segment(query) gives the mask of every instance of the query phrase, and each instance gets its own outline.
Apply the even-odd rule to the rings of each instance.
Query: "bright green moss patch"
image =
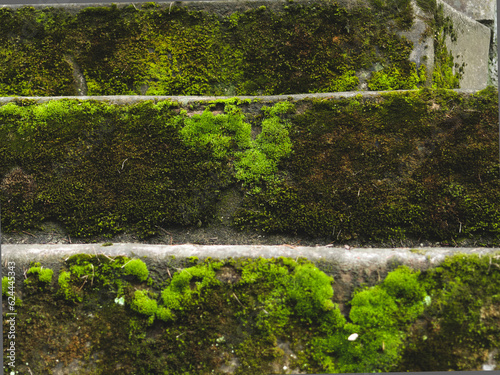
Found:
[[[135,276],[141,281],[146,281],[149,273],[146,265],[142,260],[138,259],[132,259],[123,266],[125,275],[131,275]]]
[[[409,61],[413,43],[398,35],[413,25],[413,9],[409,0],[372,1],[353,7],[341,2],[299,2],[234,5],[228,12],[216,4],[191,4],[185,7],[174,4],[150,4],[84,8],[76,12],[47,7],[42,9],[27,7],[16,9],[3,8],[0,12],[0,55],[3,63],[0,69],[0,95],[48,96],[53,95],[125,95],[136,94],[159,95],[231,95],[345,91],[358,90],[362,74],[371,73],[378,64],[384,68],[383,75],[374,76],[371,82],[372,87],[401,88],[410,89],[425,83]],[[455,78],[446,74],[439,74],[438,87],[452,87],[446,81]],[[441,23],[433,24],[439,30]]]
[[[225,106],[225,114],[214,115],[208,106],[201,115],[193,115],[190,119],[189,117],[184,120],[184,125],[179,132],[184,141],[191,146],[201,148],[206,148],[213,153],[215,158],[222,158],[226,157],[229,151],[234,148],[241,149],[249,148],[251,145],[251,124],[244,122],[245,117],[240,108],[233,105],[229,104]]]
[[[27,272],[27,274],[38,274],[38,278],[40,282],[46,283],[50,283],[52,279],[53,274],[53,270],[49,269],[44,269],[38,266],[34,267],[31,267]]]
[[[499,328],[498,321],[499,255],[493,253],[485,256],[459,255],[446,259],[438,267],[422,272],[405,267],[398,267],[375,285],[360,288],[351,296],[345,296],[351,308],[343,315],[333,300],[333,280],[338,274],[327,275],[306,259],[247,259],[205,260],[185,269],[181,266],[189,261],[157,265],[150,270],[154,280],[148,287],[136,280],[126,281],[121,265],[129,259],[122,257],[76,255],[67,260],[58,276],[59,288],[50,285],[41,292],[26,294],[24,308],[19,311],[18,332],[19,361],[42,374],[47,373],[65,358],[93,364],[94,374],[105,374],[118,366],[125,370],[140,369],[139,374],[162,372],[179,375],[194,372],[223,374],[223,365],[237,364],[235,374],[269,373],[274,368],[287,368],[286,372],[339,372],[418,371],[433,368],[444,370],[476,370],[484,361],[485,355],[498,346]],[[75,265],[83,267],[90,264],[94,265],[94,283],[83,285],[89,272],[76,273]],[[43,341],[57,354],[34,361],[37,351]],[[58,291],[75,287],[80,299],[65,299]],[[107,361],[92,362],[91,357],[103,355]],[[73,350],[67,349],[67,339],[72,339]],[[176,269],[169,277],[164,267]]]
[[[411,70],[410,74],[402,74],[400,70],[395,67],[385,68],[382,70],[374,72],[368,84],[369,89],[375,91],[406,89],[416,89],[426,82],[426,69],[424,65],[421,65],[418,71],[414,63],[410,68]]]
[[[5,277],[2,277],[2,296],[7,296],[9,284],[9,280],[7,276],[3,276]]]
[[[156,312],[158,307],[156,300],[150,298],[146,291],[137,290],[134,294],[134,298],[131,302],[131,308],[136,311],[140,313],[154,318]]]
[[[82,302],[82,296],[77,292],[81,291],[70,285],[71,273],[67,271],[63,271],[59,274],[58,281],[59,289],[57,293],[63,298],[68,301],[78,302]]]
[[[26,272],[27,277],[24,281],[24,283],[30,292],[36,292],[38,287],[44,289],[48,287],[51,283],[54,271],[48,268],[43,268],[40,263],[33,263],[31,267]]]

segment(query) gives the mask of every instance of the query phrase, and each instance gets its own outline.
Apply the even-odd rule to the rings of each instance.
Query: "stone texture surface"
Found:
[[[423,39],[422,36],[428,27],[425,21],[425,19],[429,16],[417,6],[416,1],[413,1],[412,4],[415,17],[413,26],[409,31],[400,33],[414,44],[414,48],[410,55],[409,60],[415,63],[418,68],[423,63],[427,68],[427,77],[429,83],[432,79],[432,67],[434,59],[434,55],[433,36]]]
[[[74,254],[105,254],[109,256],[119,256],[145,257],[158,261],[174,256],[178,258],[186,258],[194,256],[202,259],[210,257],[217,259],[244,257],[255,258],[261,257],[270,258],[283,256],[293,258],[303,257],[313,261],[323,261],[335,263],[341,270],[348,271],[376,266],[384,266],[391,263],[405,264],[418,269],[426,269],[440,263],[445,257],[458,253],[462,253],[483,255],[498,252],[499,248],[443,248],[421,247],[415,249],[405,248],[353,248],[349,250],[324,246],[310,247],[286,245],[276,246],[244,245],[196,245],[192,244],[176,245],[154,245],[131,243],[118,243],[108,246],[97,244],[48,245],[40,244],[22,245],[18,244],[2,245],[2,262],[13,261],[19,264],[28,264],[33,261],[48,263],[57,262]]]
[[[498,31],[498,27],[497,22],[498,14],[495,10],[494,22],[493,20],[492,30],[493,30],[492,42],[490,45],[490,50],[489,73],[489,84],[493,85],[498,87],[498,43],[497,39]]]
[[[444,7],[444,14],[452,19],[454,29],[456,33],[456,41],[454,42],[449,38],[447,38],[447,47],[454,57],[454,62],[460,65],[465,64],[463,77],[459,86],[464,89],[483,89],[488,85],[489,67],[489,55],[491,36],[491,30],[487,27],[472,19],[445,3],[442,3]]]
[[[441,0],[461,12],[477,21],[489,20],[492,21],[496,15],[496,0]]]
[[[54,100],[66,99],[83,100],[91,100],[107,102],[111,104],[116,104],[120,105],[131,104],[149,100],[156,103],[160,101],[168,100],[175,101],[183,105],[200,101],[209,101],[233,98],[235,96],[145,96],[133,95],[129,96],[123,95],[115,96],[83,96],[37,97],[22,97],[22,99],[35,100],[39,103],[45,103]],[[296,94],[288,95],[252,96],[236,96],[241,99],[260,100],[269,103],[290,99],[293,100],[300,100],[308,98],[351,98],[360,95],[363,97],[376,97],[382,93],[386,93],[391,91],[373,91],[369,92],[363,91],[353,91],[349,92],[321,93]],[[15,101],[20,97],[0,97],[0,105]],[[459,93],[472,94],[478,90],[472,89],[457,89],[452,91]]]
[[[488,85],[498,86],[498,63],[497,40],[497,0],[441,0],[445,3],[451,6],[465,15],[489,27],[492,33],[489,54],[489,74]]]

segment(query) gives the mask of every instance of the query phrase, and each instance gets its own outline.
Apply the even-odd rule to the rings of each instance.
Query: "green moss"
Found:
[[[174,319],[174,316],[170,309],[160,306],[156,311],[156,315],[158,319],[159,319],[166,322],[170,321]]]
[[[43,290],[47,288],[47,286],[51,283],[53,275],[53,269],[43,268],[40,263],[33,263],[32,266],[28,269],[27,273],[28,277],[24,281],[24,283],[31,292],[36,291],[38,286]]]
[[[134,297],[130,304],[130,306],[133,310],[145,315],[154,317],[158,308],[156,300],[150,298],[147,291],[138,290],[134,292]]]
[[[422,64],[417,71],[414,63],[412,63],[410,69],[413,71],[409,74],[405,73],[402,74],[400,70],[396,67],[385,68],[379,71],[374,73],[369,81],[368,86],[370,89],[375,91],[392,90],[417,89],[426,83],[427,79],[426,74],[426,67]]]
[[[9,280],[7,276],[3,276],[5,277],[2,277],[2,296],[7,296],[9,284]]]
[[[58,294],[66,300],[74,302],[82,302],[82,297],[78,290],[70,284],[71,277],[71,273],[66,271],[62,271],[59,275],[58,280],[59,287]]]
[[[239,108],[233,105],[228,104],[225,108],[226,113],[214,116],[208,106],[202,115],[195,115],[190,118],[186,118],[184,127],[179,132],[184,141],[189,145],[200,148],[208,148],[216,158],[225,158],[230,149],[236,147],[240,149],[244,149],[250,147],[251,143],[251,128],[250,124],[244,122],[244,116]]]
[[[140,94],[155,95],[232,95],[342,91],[355,90],[359,83],[356,72],[369,69],[380,61],[399,69],[408,62],[410,45],[407,40],[398,36],[400,31],[408,30],[413,22],[412,8],[409,0],[393,1],[371,1],[371,6],[344,7],[336,3],[309,4],[304,2],[267,5],[256,4],[226,13],[209,4],[184,6],[170,5],[89,7],[76,12],[68,12],[58,8],[35,9],[31,7],[3,9],[0,15],[0,55],[4,57],[0,75],[0,95],[76,95],[85,91],[90,95]],[[73,76],[84,76],[87,85],[81,86]],[[405,69],[401,80],[406,81],[413,74]],[[33,25],[27,36],[22,25]]]
[[[495,245],[500,232],[498,170],[495,161],[497,98],[495,90],[489,89],[475,95],[463,95],[444,90],[428,90],[384,95],[376,99],[310,100],[277,103],[268,110],[259,103],[224,104],[224,113],[215,115],[206,111],[207,123],[179,113],[179,105],[171,102],[146,102],[128,106],[119,106],[89,101],[62,100],[40,105],[24,101],[1,106],[0,155],[2,226],[8,232],[40,228],[46,219],[60,222],[70,236],[98,240],[124,232],[146,238],[169,226],[209,226],[215,223],[218,204],[229,190],[236,188],[244,198],[235,214],[225,222],[238,228],[318,237],[327,243],[338,241],[378,242],[390,245],[421,239],[444,242],[473,241]],[[184,138],[180,132],[191,127],[190,139]],[[91,265],[86,265],[80,276],[91,273]],[[93,175],[95,179],[81,180],[82,175]],[[228,145],[217,144],[219,137]]]
[[[266,114],[266,118],[262,122],[262,131],[256,138],[251,148],[238,155],[240,158],[235,162],[236,178],[242,181],[246,185],[253,186],[253,191],[257,192],[261,189],[257,186],[261,181],[272,182],[278,180],[277,175],[277,169],[279,161],[290,154],[292,150],[292,146],[289,136],[289,122],[283,121],[280,115],[295,111],[294,105],[288,102],[281,102],[270,108],[266,106],[262,106],[262,111]]]
[[[151,286],[129,284],[121,295],[128,304],[124,307],[114,302],[118,295],[116,285],[124,274],[121,267],[129,259],[117,257],[105,263],[106,256],[79,255],[67,260],[71,265],[91,263],[95,266],[94,285],[81,287],[83,278],[63,269],[59,275],[59,289],[77,293],[82,298],[74,303],[58,297],[51,285],[44,293],[26,293],[26,307],[19,310],[17,324],[19,360],[41,373],[66,358],[82,360],[86,364],[95,353],[100,353],[107,361],[95,362],[94,371],[99,374],[109,373],[118,366],[126,371],[140,369],[139,374],[163,372],[179,374],[217,371],[222,364],[237,361],[236,374],[268,373],[286,365],[290,370],[313,373],[332,372],[419,371],[434,367],[440,370],[469,370],[484,363],[484,356],[498,345],[499,272],[499,253],[485,256],[459,254],[446,259],[437,267],[421,273],[401,266],[376,285],[359,289],[351,297],[345,317],[333,301],[332,278],[304,259],[275,258],[207,260],[192,267],[177,270],[163,288],[162,264],[152,272],[157,281]],[[51,346],[55,356],[35,362],[36,350],[43,343]],[[98,275],[108,267],[118,271],[103,284]],[[163,298],[157,299],[161,289],[172,297],[168,306]],[[75,349],[68,349],[68,336]],[[47,342],[49,332],[56,340]],[[71,334],[73,326],[79,335]]]
[[[221,162],[207,160],[205,153],[194,149],[188,150],[182,145],[172,120],[174,103],[163,102],[156,105],[150,102],[124,107],[77,101],[61,101],[56,105],[22,106],[24,121],[7,108],[0,115],[9,125],[2,129],[2,140],[12,138],[12,149],[3,154],[2,165],[8,165],[17,158],[16,153],[23,153],[31,171],[40,176],[48,172],[44,164],[50,160],[52,178],[37,178],[37,195],[33,190],[34,180],[23,171],[10,174],[23,184],[6,195],[3,189],[0,197],[5,208],[2,220],[5,230],[17,230],[24,220],[26,229],[35,224],[35,219],[54,218],[65,226],[72,237],[109,236],[123,231],[129,224],[133,225],[141,238],[155,234],[159,224],[180,223],[188,224],[208,220],[213,212],[208,208],[218,195],[212,190],[217,186],[222,187],[228,183],[228,171]],[[90,180],[82,181],[79,176],[87,173],[101,175],[100,182]],[[150,123],[149,130],[145,133],[141,122],[148,117]],[[68,148],[68,152],[59,150],[63,145]],[[16,120],[23,124],[14,129]],[[30,188],[28,196],[22,189]],[[104,175],[120,177],[108,179]],[[88,122],[89,114],[94,121]],[[1,173],[9,173],[8,168]]]
[[[333,291],[332,286],[333,278],[329,277],[314,266],[310,264],[306,264],[297,266],[294,271],[294,282],[289,292],[289,297],[295,306],[295,311],[302,317],[312,320],[319,311],[328,311],[333,309],[334,305],[331,300],[333,296]]]
[[[358,372],[387,371],[395,366],[400,360],[404,345],[405,333],[408,325],[415,321],[423,312],[425,291],[418,279],[419,273],[403,267],[389,273],[384,282],[376,286],[357,291],[350,302],[349,322],[344,322],[343,327],[334,331],[324,327],[324,331],[327,335],[314,337],[311,354],[315,360],[323,363],[323,369],[327,371]],[[346,339],[355,333],[359,336],[351,341]],[[331,356],[327,353],[336,353]]]
[[[162,291],[161,294],[163,304],[167,310],[181,310],[183,305],[187,305],[196,304],[197,297],[201,293],[202,289],[218,283],[218,281],[215,277],[214,267],[217,268],[221,265],[213,264],[215,265],[203,265],[187,268],[174,276],[169,286]],[[190,285],[192,279],[197,288],[191,288]],[[165,316],[171,316],[170,312],[166,311],[164,313]]]
[[[287,182],[268,186],[266,190],[244,201],[235,218],[235,225],[244,228],[258,228],[270,232],[300,232],[313,236],[323,235],[326,241],[344,241],[349,240],[398,244],[409,239],[425,238],[444,242],[481,235],[490,238],[491,244],[497,243],[497,216],[494,203],[498,190],[495,165],[496,137],[493,132],[497,110],[495,92],[483,92],[480,99],[443,91],[422,90],[412,93],[383,95],[382,101],[360,100],[356,99],[341,101],[319,100],[311,103],[311,107],[293,118],[293,129],[290,133],[293,153],[281,163],[280,170],[288,172]],[[446,179],[462,186],[446,188]],[[447,134],[439,142],[431,134]],[[485,113],[487,105],[492,114],[483,117],[480,113]],[[475,178],[468,174],[467,170],[476,170]],[[475,199],[480,196],[486,197],[481,204]],[[461,124],[464,128],[453,128],[452,124]],[[458,112],[453,106],[464,108]],[[467,145],[460,150],[458,144]]]
[[[429,369],[458,371],[473,368],[480,368],[488,353],[499,345],[500,332],[498,322],[498,315],[500,279],[498,270],[500,267],[498,255],[494,254],[484,256],[458,254],[447,258],[437,267],[422,275],[421,280],[431,297],[430,304],[425,310],[424,319],[431,319],[431,325],[414,324],[401,367],[409,368],[413,371],[425,371]],[[415,352],[419,352],[418,361],[415,360]]]
[[[129,275],[133,275],[135,276],[142,282],[147,280],[149,273],[149,272],[146,265],[142,260],[138,259],[132,259],[123,266],[124,270],[124,274]]]

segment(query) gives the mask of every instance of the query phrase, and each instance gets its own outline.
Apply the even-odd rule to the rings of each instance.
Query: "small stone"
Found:
[[[348,338],[348,341],[355,341],[358,337],[359,335],[356,333],[351,334]]]

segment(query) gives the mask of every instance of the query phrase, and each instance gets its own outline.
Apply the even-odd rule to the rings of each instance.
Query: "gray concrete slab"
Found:
[[[130,243],[117,243],[110,246],[103,246],[99,244],[46,245],[36,244],[24,245],[20,244],[2,245],[2,262],[14,261],[19,264],[28,264],[33,261],[49,263],[58,262],[74,254],[103,254],[110,256],[146,257],[156,261],[166,260],[172,257],[181,258],[197,257],[204,260],[209,257],[217,259],[238,258],[274,258],[281,257],[298,258],[302,257],[314,261],[332,262],[342,269],[347,271],[360,268],[383,267],[389,263],[404,264],[416,269],[426,269],[442,262],[447,257],[458,253],[500,256],[500,248],[433,248],[429,247],[409,248],[357,248],[349,249],[323,246],[313,247],[306,247],[286,245],[278,246],[240,245],[196,245],[192,244],[176,245],[154,245]]]
[[[318,93],[283,95],[257,96],[147,96],[133,95],[129,96],[125,95],[109,96],[65,96],[43,97],[24,97],[20,96],[12,97],[0,97],[0,105],[15,101],[20,99],[33,100],[39,103],[45,103],[54,100],[70,99],[75,100],[93,100],[106,102],[119,105],[130,104],[150,100],[156,103],[160,101],[168,100],[177,102],[184,105],[194,102],[205,101],[223,100],[224,99],[235,98],[255,100],[266,102],[271,102],[290,99],[296,101],[305,99],[322,98],[351,98],[360,95],[364,98],[375,97],[385,93],[403,92],[416,90],[395,90],[393,91],[358,91],[346,92]],[[474,89],[455,89],[455,93],[472,94],[478,91]]]
[[[457,10],[474,19],[478,21],[491,21],[495,18],[496,14],[496,6],[497,8],[496,0],[443,0],[443,1]]]
[[[449,36],[446,41],[447,47],[454,57],[454,62],[460,65],[465,64],[463,77],[460,82],[460,87],[464,89],[482,89],[487,87],[489,74],[490,48],[490,43],[492,35],[491,30],[487,27],[460,12],[454,8],[440,0],[437,1],[443,5],[445,16],[450,17],[452,21],[454,30],[456,34],[456,41],[452,41]]]

